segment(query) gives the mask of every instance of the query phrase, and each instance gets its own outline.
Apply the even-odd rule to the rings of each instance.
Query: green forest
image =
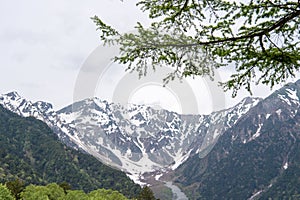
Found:
[[[125,200],[129,199],[122,194],[116,191],[109,189],[100,189],[94,190],[88,193],[87,193],[82,190],[71,190],[69,185],[65,182],[60,184],[55,183],[51,183],[44,186],[38,185],[33,185],[31,184],[25,187],[24,182],[18,180],[8,182],[4,185],[5,184],[0,184],[0,200]],[[137,197],[131,199],[138,200],[155,200],[154,196],[152,192],[148,187],[144,187],[141,191],[141,193],[137,195]]]

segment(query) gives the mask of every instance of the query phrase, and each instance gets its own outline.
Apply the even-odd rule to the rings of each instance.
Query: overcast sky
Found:
[[[131,29],[137,20],[143,20],[144,14],[135,7],[134,1],[126,1],[126,3],[116,0],[87,0],[89,1],[75,0],[70,1],[62,0],[10,0],[0,0],[0,53],[1,57],[0,62],[1,71],[0,76],[0,94],[15,90],[25,97],[33,101],[40,100],[46,100],[58,107],[72,103],[74,85],[78,74],[81,67],[91,52],[100,44],[99,35],[95,30],[96,28],[90,17],[97,15],[112,24],[116,27],[124,31]]]
[[[118,29],[124,32],[131,31],[137,21],[147,23],[147,16],[138,9],[133,0],[122,2],[118,0],[90,0],[86,1],[78,0],[41,0],[0,0],[0,70],[0,94],[16,91],[21,95],[32,101],[42,100],[52,103],[56,110],[74,102],[74,89],[82,70],[95,50],[106,53],[106,48],[96,48],[100,45],[99,35],[90,17],[97,15]],[[181,112],[185,104],[190,104],[183,99],[184,93],[177,95],[173,90],[158,88],[157,83],[151,84],[143,82],[140,87],[129,95],[132,102],[154,104]],[[236,99],[230,99],[230,93],[225,94],[225,98],[219,106],[214,107],[212,87],[202,79],[189,82],[198,102],[198,107],[194,112],[208,113],[215,109],[231,106],[249,94],[242,91]],[[114,67],[106,75],[98,80],[94,95],[111,100],[112,92],[124,76],[123,69]],[[265,87],[255,88],[254,96],[266,96],[271,92]],[[227,76],[230,72],[220,71],[221,79]],[[100,89],[105,96],[97,95]],[[103,62],[109,62],[106,57]]]

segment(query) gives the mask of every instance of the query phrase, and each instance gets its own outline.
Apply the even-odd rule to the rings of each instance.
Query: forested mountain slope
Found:
[[[56,134],[54,134],[46,124],[32,117],[24,118],[5,109],[0,105],[0,182],[4,182],[18,178],[24,180],[27,184],[31,183],[36,184],[45,184],[53,182],[61,183],[65,181],[69,183],[73,189],[82,189],[86,191],[90,191],[100,188],[107,188],[117,190],[129,197],[135,196],[140,190],[140,186],[135,184],[122,172],[104,165],[92,156],[70,148],[60,142]]]

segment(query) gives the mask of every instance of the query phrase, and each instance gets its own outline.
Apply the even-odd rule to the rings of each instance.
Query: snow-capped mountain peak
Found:
[[[52,104],[46,102],[40,101],[36,101],[38,102],[33,103],[33,106],[37,107],[41,112],[45,113],[53,111],[53,107]]]
[[[17,92],[11,92],[0,96],[0,100],[2,105],[6,108],[18,114],[18,115],[26,117],[31,116],[37,116],[38,109],[32,105],[32,103],[19,95]]]

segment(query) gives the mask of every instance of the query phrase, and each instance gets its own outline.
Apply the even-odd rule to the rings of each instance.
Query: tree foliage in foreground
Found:
[[[14,198],[11,193],[10,191],[5,185],[1,184],[0,185],[0,200],[13,200]]]
[[[45,186],[41,186],[31,185],[27,186],[23,192],[21,194],[21,199],[32,200],[42,200],[46,199],[53,200],[128,200],[125,196],[118,192],[110,189],[106,190],[107,189],[99,189],[89,192],[91,193],[86,194],[84,191],[80,190],[69,190],[65,193],[63,188],[61,188],[58,184],[54,183],[52,183]]]
[[[121,33],[105,23],[97,16],[92,18],[100,31],[102,41],[106,44],[120,46],[120,55],[113,59],[119,63],[128,65],[128,70],[137,71],[141,77],[146,75],[149,66],[155,68],[166,65],[174,67],[174,71],[164,79],[165,83],[176,78],[181,78],[189,76],[214,76],[214,69],[224,66],[230,67],[234,65],[235,69],[228,81],[221,84],[225,90],[232,90],[234,96],[242,87],[251,92],[251,85],[261,83],[271,87],[286,80],[290,77],[294,77],[300,66],[300,47],[299,43],[300,37],[300,2],[296,0],[246,0],[242,1],[214,0],[165,0],[140,0],[136,5],[149,14],[149,18],[154,21],[148,28],[139,23],[135,26],[136,33]]]
[[[125,200],[129,199],[119,192],[114,190],[108,189],[102,189],[104,188],[94,190],[88,193],[82,190],[71,190],[68,183],[64,182],[63,184],[51,183],[44,186],[42,185],[37,185],[31,184],[25,187],[23,182],[19,179],[17,180],[8,182],[4,185],[0,183],[0,200],[19,200],[17,199],[24,200]],[[144,186],[140,193],[135,194],[137,200],[156,200],[152,191],[148,186]],[[67,191],[66,188],[70,188]]]

